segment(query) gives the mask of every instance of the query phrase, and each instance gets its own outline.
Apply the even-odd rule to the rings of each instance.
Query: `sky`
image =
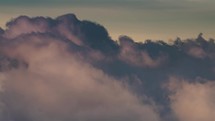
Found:
[[[215,17],[215,0],[0,0],[0,26],[5,29],[5,23],[10,20],[20,15],[37,16],[47,16],[56,17],[63,14],[68,13],[74,13],[79,19],[86,20],[84,19],[94,21],[106,27],[112,38],[116,40],[121,35],[127,35],[133,38],[137,41],[143,41],[147,39],[158,40],[158,39],[169,40],[177,38],[175,37],[188,38],[195,38],[200,32],[204,33],[204,38],[215,38],[215,23],[214,25]]]

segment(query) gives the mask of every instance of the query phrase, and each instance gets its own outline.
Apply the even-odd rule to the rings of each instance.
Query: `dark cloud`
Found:
[[[178,121],[197,120],[199,116],[193,117],[190,113],[184,114],[185,104],[189,104],[190,108],[194,107],[189,100],[182,97],[186,98],[194,96],[204,109],[202,113],[202,120],[213,120],[213,116],[207,118],[207,111],[213,111],[210,107],[206,106],[207,102],[214,106],[213,99],[210,95],[214,89],[213,82],[215,79],[215,43],[214,39],[204,40],[202,33],[194,39],[182,40],[178,38],[172,42],[146,40],[145,42],[138,42],[127,36],[120,36],[118,41],[111,40],[107,30],[101,25],[87,20],[80,20],[73,14],[66,14],[56,18],[42,17],[37,17],[31,18],[27,16],[21,16],[7,23],[7,29],[0,29],[0,101],[0,119],[7,121],[66,121],[96,121],[103,120],[120,121],[124,120],[147,121],[161,121],[165,120]],[[207,88],[211,88],[202,94],[195,93],[199,89],[203,90]],[[200,100],[206,96],[209,97],[204,100]],[[193,89],[189,90],[190,86]]]
[[[4,31],[0,26],[0,35],[4,33]]]

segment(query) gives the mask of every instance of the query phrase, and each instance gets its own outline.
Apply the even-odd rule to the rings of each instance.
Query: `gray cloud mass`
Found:
[[[106,121],[209,121],[215,120],[214,86],[215,74],[215,39],[205,40],[201,32],[196,39],[190,39],[182,40],[178,38],[172,42],[156,41],[147,40],[144,42],[138,42],[127,36],[120,36],[117,41],[112,40],[107,31],[102,25],[86,20],[78,20],[74,14],[66,14],[56,18],[42,17],[37,17],[31,18],[27,16],[21,16],[14,19],[6,24],[6,29],[0,29],[0,119],[3,121]]]

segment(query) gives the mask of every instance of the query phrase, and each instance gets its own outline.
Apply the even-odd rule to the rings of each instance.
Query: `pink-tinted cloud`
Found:
[[[214,94],[215,86],[214,82],[200,83],[190,83],[185,80],[181,80],[176,78],[171,78],[171,80],[168,87],[172,93],[170,96],[170,105],[174,113],[179,120],[180,121],[210,121],[215,120],[215,112],[214,107],[215,109],[215,102],[214,104],[215,99]]]

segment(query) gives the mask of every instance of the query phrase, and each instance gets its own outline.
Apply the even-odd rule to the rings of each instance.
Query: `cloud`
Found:
[[[145,67],[155,67],[160,65],[165,61],[165,57],[161,55],[162,56],[159,56],[155,59],[151,58],[149,54],[146,51],[138,49],[137,45],[131,38],[124,36],[120,37],[119,40],[121,49],[120,54],[120,59],[121,59],[126,62],[134,65],[142,67],[142,66]]]
[[[214,117],[207,116],[213,113],[213,98],[212,94],[214,86],[211,80],[215,80],[214,70],[215,66],[215,39],[205,40],[201,33],[197,38],[182,40],[178,38],[172,42],[146,40],[145,42],[138,42],[127,36],[120,36],[118,41],[111,40],[107,30],[102,25],[86,20],[80,20],[73,14],[67,14],[55,18],[43,17],[36,17],[20,16],[7,23],[7,29],[0,29],[0,118],[5,121],[60,121],[94,121],[103,120],[120,121],[124,120],[147,121],[161,121],[165,120],[176,121],[190,121],[199,119],[206,120],[212,120]],[[196,99],[196,104],[200,105],[194,114],[187,112],[186,108],[196,108],[190,99]],[[169,83],[169,77],[178,77],[179,79],[175,78],[171,78]]]
[[[214,117],[215,111],[214,109],[215,107],[214,99],[215,101],[214,94],[215,87],[214,82],[200,83],[189,83],[185,80],[180,81],[179,79],[174,79],[172,78],[170,83],[169,84],[169,89],[170,89],[172,93],[170,96],[171,102],[170,104],[172,109],[179,121],[202,121],[202,120],[206,121],[210,121],[215,120],[215,115]]]
[[[13,21],[16,23],[10,23],[9,29],[5,31],[5,34],[3,35],[5,44],[1,46],[1,52],[9,58],[15,59],[20,67],[16,68],[12,66],[7,70],[3,69],[1,73],[1,93],[0,97],[1,101],[1,119],[5,121],[55,121],[71,121],[97,121],[101,120],[122,121],[126,120],[147,121],[159,121],[159,115],[153,102],[149,103],[144,101],[149,99],[145,96],[139,97],[124,84],[113,77],[109,76],[99,69],[95,68],[74,51],[70,49],[74,45],[73,41],[68,41],[60,35],[56,37],[49,34],[50,31],[42,28],[34,29],[34,18],[32,23],[26,18],[20,20],[20,17]],[[27,66],[22,66],[20,62],[27,63]],[[8,60],[9,65],[14,62]],[[21,21],[17,26],[17,21]],[[6,67],[10,66],[2,63]]]

